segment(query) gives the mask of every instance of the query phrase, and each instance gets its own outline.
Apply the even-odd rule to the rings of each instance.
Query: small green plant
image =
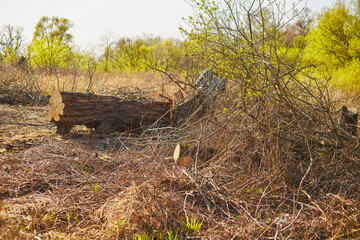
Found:
[[[136,239],[139,240],[152,240],[153,239],[152,235],[150,235],[147,233],[143,233],[142,235],[137,237]]]
[[[100,190],[100,186],[98,182],[96,182],[96,184],[91,183],[91,189],[96,195]]]
[[[57,232],[55,230],[54,235],[55,235],[53,239],[59,240],[63,239],[64,235],[64,234],[60,228]]]
[[[1,154],[7,154],[7,149],[3,148],[1,148],[0,151]]]
[[[203,221],[198,220],[194,217],[191,217],[190,221],[188,217],[186,220],[186,223],[183,224],[184,228],[187,233],[194,234],[198,233],[203,223]]]
[[[73,166],[73,168],[78,170],[87,172],[89,170],[87,166],[85,166],[80,163],[74,163]]]
[[[72,226],[76,225],[75,226],[79,224],[79,221],[78,216],[76,212],[77,211],[75,211],[71,213],[67,213],[67,220],[68,226]]]
[[[118,235],[124,230],[125,220],[123,219],[118,220],[116,221],[112,230]]]
[[[53,223],[55,221],[56,217],[56,216],[55,212],[51,209],[51,211],[49,213],[45,214],[41,214],[42,218],[42,222],[47,223]]]
[[[235,212],[234,217],[234,218],[241,219],[242,218],[242,214],[238,213],[240,214],[236,214]]]
[[[256,188],[253,186],[250,187],[243,190],[243,191],[247,193],[263,193],[263,189],[262,187]]]
[[[8,208],[9,210],[9,205],[8,207],[5,203],[1,202],[0,201],[1,207],[0,205],[0,209],[3,208],[7,210]]]
[[[167,232],[168,236],[167,240],[178,240],[178,229],[174,228],[172,229],[171,230]]]

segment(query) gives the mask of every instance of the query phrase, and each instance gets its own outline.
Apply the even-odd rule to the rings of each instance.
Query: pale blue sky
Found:
[[[64,17],[70,19],[74,24],[72,31],[75,43],[85,49],[94,46],[99,43],[102,36],[107,35],[112,35],[116,37],[134,37],[146,34],[160,35],[164,38],[182,38],[178,28],[183,18],[193,14],[192,7],[184,0],[30,0],[0,0],[0,27],[6,24],[23,27],[26,39],[30,41],[36,24],[42,16],[51,16]],[[308,0],[308,7],[314,11],[318,11],[324,6],[330,7],[334,4],[336,0]]]

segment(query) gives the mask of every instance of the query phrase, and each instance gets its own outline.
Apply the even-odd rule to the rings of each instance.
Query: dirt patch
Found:
[[[10,151],[15,151],[27,148],[40,143],[46,138],[48,138],[51,134],[53,135],[52,127],[47,121],[46,117],[47,108],[44,106],[16,105],[0,104],[0,110],[1,114],[0,119],[0,146],[1,152]]]

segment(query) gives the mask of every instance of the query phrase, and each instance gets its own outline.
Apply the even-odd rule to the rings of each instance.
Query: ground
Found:
[[[83,235],[84,239],[93,238],[111,238],[122,233],[121,226],[111,226],[118,221],[123,221],[127,216],[115,220],[103,213],[101,209],[111,205],[111,199],[116,197],[119,193],[140,187],[143,179],[150,178],[147,174],[161,171],[162,165],[170,166],[172,164],[165,155],[159,156],[152,154],[142,154],[140,150],[135,150],[130,147],[132,141],[137,141],[130,135],[119,134],[107,135],[98,135],[85,128],[79,127],[73,130],[72,134],[65,136],[55,134],[56,128],[47,121],[47,106],[22,105],[18,104],[13,105],[1,104],[0,109],[1,114],[0,137],[0,204],[0,239],[14,238],[19,239],[34,239],[40,237],[58,238],[65,236],[77,239]],[[153,182],[152,185],[161,184],[171,184],[164,181],[164,183]],[[130,193],[126,197],[133,197]]]
[[[0,239],[151,239],[145,236],[155,236],[159,239],[346,239],[351,236],[355,239],[360,236],[357,196],[351,197],[341,193],[324,192],[315,198],[310,195],[308,189],[301,191],[300,198],[287,179],[282,179],[279,173],[261,175],[254,167],[257,163],[246,162],[234,156],[253,157],[256,161],[256,154],[252,155],[246,152],[247,145],[237,145],[233,150],[215,154],[211,160],[200,164],[198,172],[176,166],[172,158],[174,149],[177,143],[171,135],[155,133],[128,133],[98,134],[92,130],[81,126],[75,127],[69,135],[57,135],[55,126],[47,121],[47,104],[14,104],[0,104]],[[202,224],[199,231],[195,231],[191,218]],[[359,186],[355,178],[352,184],[355,188]],[[248,170],[242,166],[250,166]],[[198,181],[194,180],[198,173]]]

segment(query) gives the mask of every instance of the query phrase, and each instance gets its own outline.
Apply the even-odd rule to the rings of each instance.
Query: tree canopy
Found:
[[[72,59],[72,51],[70,45],[71,41],[73,37],[70,30],[73,25],[71,21],[65,18],[51,17],[52,18],[43,16],[39,21],[35,28],[32,42],[28,49],[30,57],[32,64],[38,67],[51,69],[68,66],[68,62]]]
[[[360,44],[360,1],[347,3],[341,1],[337,1],[333,8],[328,9],[321,14],[318,21],[307,38],[308,45],[306,51],[308,62],[315,64],[327,72],[331,72],[334,75],[335,83],[344,86],[357,87],[360,83],[357,79],[360,72]]]
[[[43,16],[39,21],[36,26],[35,29],[33,36],[33,41],[39,40],[43,38],[55,38],[55,37],[61,41],[64,41],[64,43],[68,43],[72,41],[73,37],[73,36],[70,32],[70,31],[73,26],[73,24],[69,19],[56,17],[49,17]]]

